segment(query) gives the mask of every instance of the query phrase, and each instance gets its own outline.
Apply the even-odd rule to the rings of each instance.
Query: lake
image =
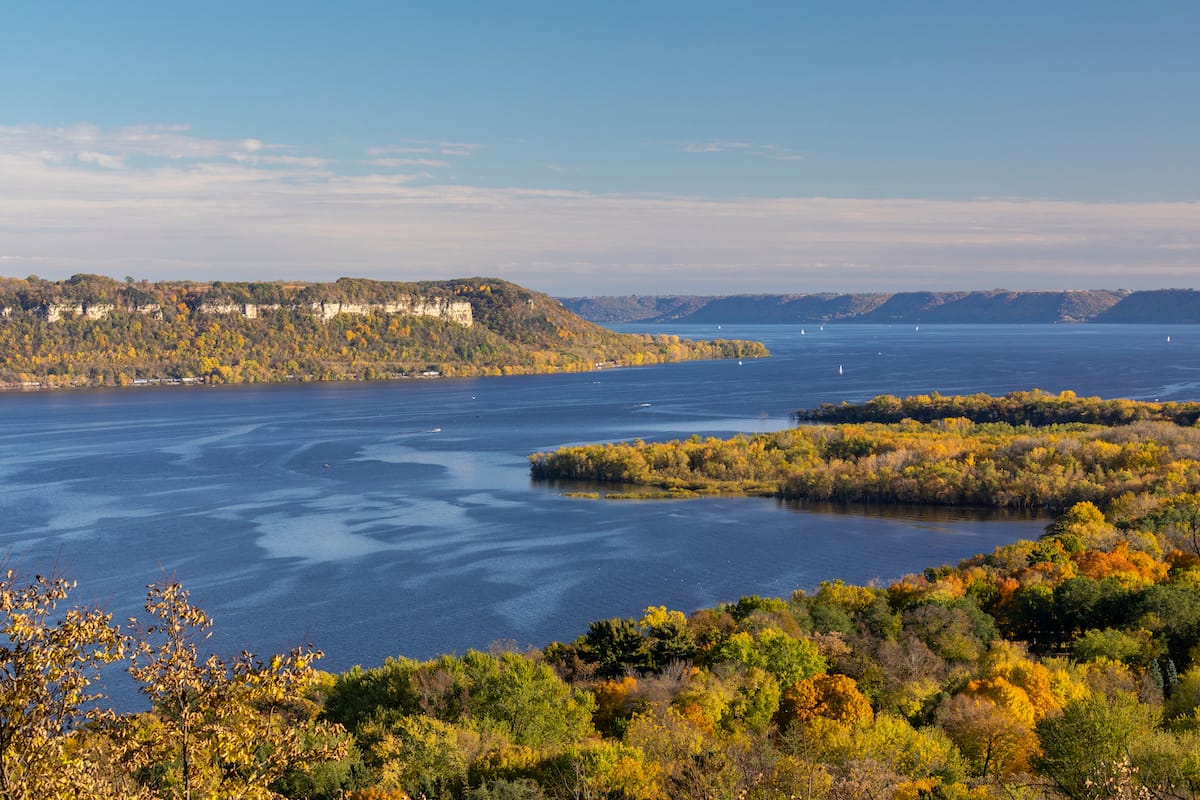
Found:
[[[556,487],[530,482],[526,455],[572,443],[774,430],[786,426],[793,409],[881,394],[1005,392],[1033,387],[1107,397],[1189,400],[1200,398],[1200,326],[876,326],[654,326],[653,333],[760,339],[776,354],[771,359],[690,363],[569,375],[366,383],[107,390],[0,394],[0,549],[22,573],[55,569],[80,583],[74,599],[103,605],[121,619],[139,612],[147,582],[177,576],[215,619],[217,649],[274,652],[308,640],[327,652],[324,669],[377,664],[390,654],[425,658],[509,639],[522,646],[574,639],[596,618],[639,615],[651,603],[688,611],[751,594],[782,596],[838,576],[852,582],[894,578],[1041,532],[1046,520],[941,509],[862,513],[830,508],[803,509],[762,498],[621,502],[568,498]]]

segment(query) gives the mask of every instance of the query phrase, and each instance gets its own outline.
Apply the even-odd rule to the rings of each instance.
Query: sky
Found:
[[[6,3],[0,24],[0,275],[60,279],[80,272],[154,280],[331,280],[345,276],[407,281],[486,275],[556,295],[782,293],[980,289],[1200,289],[1200,2],[1010,1],[965,2],[480,2],[109,2]]]

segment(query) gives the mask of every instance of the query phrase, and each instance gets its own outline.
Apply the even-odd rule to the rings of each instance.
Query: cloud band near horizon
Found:
[[[0,274],[59,278],[82,272],[152,279],[329,280],[342,276],[418,280],[477,275],[500,277],[557,295],[682,293],[710,294],[937,289],[1200,288],[1200,204],[1193,202],[1100,203],[1014,198],[933,199],[909,198],[737,197],[597,193],[533,187],[497,188],[456,181],[446,175],[479,151],[475,144],[405,142],[373,148],[354,162],[337,161],[250,138],[222,141],[193,136],[184,126],[158,126],[104,130],[88,126],[56,128],[0,125]]]

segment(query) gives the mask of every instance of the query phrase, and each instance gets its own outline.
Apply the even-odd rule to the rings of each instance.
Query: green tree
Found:
[[[576,696],[548,665],[536,663],[516,653],[503,653],[498,657],[472,650],[463,659],[470,682],[470,712],[473,722],[486,729],[502,732],[513,744],[535,747],[564,744],[583,740],[595,734],[591,719],[595,701],[589,693]]]
[[[695,639],[689,629],[686,616],[681,612],[667,610],[664,606],[648,607],[639,623],[648,644],[650,665],[654,669],[662,669],[672,662],[690,660],[695,656],[697,649]]]
[[[1093,694],[1067,704],[1061,716],[1046,716],[1036,726],[1042,752],[1035,760],[1035,767],[1049,779],[1058,793],[1073,800],[1098,800],[1114,796],[1132,781],[1128,768],[1130,745],[1138,734],[1155,728],[1159,717],[1151,707],[1141,704],[1132,694],[1118,693],[1111,697],[1100,694]]]
[[[466,795],[466,800],[545,800],[546,794],[535,780],[524,778],[514,780],[502,779],[487,782],[469,790]]]
[[[632,619],[622,618],[614,618],[590,623],[588,632],[584,637],[585,652],[590,659],[597,663],[597,674],[603,677],[616,677],[631,669],[645,669],[648,665],[648,647],[639,627]]]
[[[767,628],[756,634],[740,632],[729,637],[712,655],[713,662],[730,661],[753,667],[759,667],[773,674],[782,686],[790,686],[798,681],[826,670],[827,664],[815,645],[807,638],[794,638],[773,628]]]
[[[1131,665],[1144,664],[1155,655],[1154,648],[1147,631],[1141,631],[1133,633],[1117,629],[1107,628],[1102,630],[1088,630],[1076,640],[1072,646],[1072,654],[1077,661],[1084,662],[1104,659],[1121,662]]]

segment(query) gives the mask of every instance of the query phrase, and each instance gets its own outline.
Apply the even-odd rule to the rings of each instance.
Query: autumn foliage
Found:
[[[922,422],[908,420],[891,423],[859,422],[834,425],[805,425],[785,431],[726,439],[693,437],[683,440],[571,446],[530,456],[532,476],[537,479],[639,484],[669,495],[706,492],[773,495],[791,499],[841,502],[914,503],[1065,510],[1077,503],[1108,503],[1123,495],[1175,496],[1200,491],[1200,429],[1161,421],[1142,421],[1120,426],[1074,423],[1039,426],[1001,422],[978,423],[959,417]],[[1179,516],[1195,541],[1200,544],[1200,525]]]

